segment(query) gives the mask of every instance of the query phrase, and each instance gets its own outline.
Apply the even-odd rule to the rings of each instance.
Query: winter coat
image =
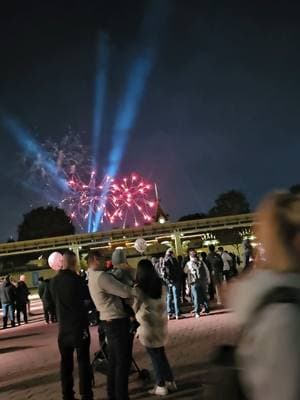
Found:
[[[134,302],[133,308],[136,314],[136,318],[140,325],[137,331],[140,342],[143,346],[151,348],[158,348],[166,345],[168,337],[168,323],[166,307],[166,291],[165,287],[162,288],[163,292],[161,298],[157,299],[148,298],[137,286],[136,291],[136,298]]]
[[[214,252],[210,252],[207,256],[207,259],[211,267],[211,271],[212,281],[214,285],[221,284],[223,280],[223,261],[221,257],[218,253]]]
[[[166,283],[170,285],[176,285],[181,283],[183,272],[176,258],[169,256],[167,256],[164,261],[163,272],[163,278]]]
[[[113,268],[108,272],[110,273],[116,277],[119,281],[129,286],[133,286],[134,285],[135,277],[135,270],[126,263],[120,263],[122,264],[117,264],[113,266]]]
[[[16,302],[19,304],[24,304],[28,303],[28,297],[30,293],[27,286],[25,282],[21,281],[19,281],[17,285],[16,292]]]
[[[299,344],[300,332],[300,305],[291,303],[276,303],[270,304],[264,308],[255,316],[254,310],[262,304],[265,297],[269,293],[280,287],[300,289],[300,274],[290,273],[279,273],[266,271],[257,271],[236,287],[232,296],[232,306],[235,310],[241,327],[245,329],[238,347],[238,355],[237,359],[242,369],[241,379],[244,384],[249,400],[300,400],[300,348]]]
[[[196,284],[202,285],[203,286],[207,286],[210,282],[210,274],[208,269],[206,265],[203,261],[190,259],[187,263],[184,269],[184,271],[188,276],[187,280],[189,285]]]
[[[38,288],[38,293],[41,300],[43,300],[43,297],[47,283],[46,280],[44,280],[40,282]]]
[[[6,280],[1,284],[0,289],[0,294],[1,304],[14,304],[16,300],[16,289],[14,285],[10,282],[7,282]]]
[[[81,342],[80,341],[84,333],[88,331],[89,322],[88,319],[88,312],[84,302],[84,284],[81,278],[76,273],[69,270],[60,270],[55,277],[51,279],[50,284],[51,295],[54,302],[59,323],[59,337],[65,342],[74,345]]]

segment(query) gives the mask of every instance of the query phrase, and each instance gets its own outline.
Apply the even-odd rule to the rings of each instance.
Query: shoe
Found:
[[[173,315],[171,314],[168,315],[168,320],[172,320],[173,319]]]
[[[196,319],[199,319],[200,317],[200,315],[196,313],[195,316]]]
[[[166,385],[167,389],[171,392],[174,392],[178,390],[177,386],[175,381],[166,381]]]
[[[164,396],[168,395],[168,390],[166,386],[158,386],[156,385],[153,389],[148,392],[149,394],[153,395]]]

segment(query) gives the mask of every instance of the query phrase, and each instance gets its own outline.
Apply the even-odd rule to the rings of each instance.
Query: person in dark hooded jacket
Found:
[[[12,284],[10,280],[10,276],[6,276],[3,282],[0,287],[0,295],[3,313],[3,329],[7,329],[8,317],[11,323],[11,327],[15,327],[15,308],[16,294],[16,290],[14,286]]]
[[[180,319],[180,294],[182,278],[183,271],[179,265],[177,260],[174,256],[174,253],[172,249],[168,249],[165,256],[164,261],[163,274],[163,278],[167,285],[167,310],[169,319],[173,317],[174,313],[176,319]]]
[[[40,282],[39,284],[38,293],[41,299],[43,304],[44,316],[46,324],[49,324],[50,320],[53,323],[57,321],[56,313],[55,310],[55,306],[51,295],[50,286],[50,279],[44,279],[42,276],[39,280]]]
[[[16,300],[17,320],[19,326],[21,323],[21,312],[23,315],[24,323],[26,324],[28,323],[27,312],[27,305],[28,301],[29,291],[25,282],[21,280],[17,283],[16,292]]]

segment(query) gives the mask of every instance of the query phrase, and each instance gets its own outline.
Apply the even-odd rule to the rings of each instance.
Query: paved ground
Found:
[[[59,356],[56,344],[57,325],[46,326],[43,321],[41,313],[41,307],[39,301],[34,301],[32,305],[33,316],[29,325],[9,329],[0,332],[0,400],[57,400],[61,399],[58,371]],[[177,394],[168,396],[169,399],[179,398],[184,399],[198,399],[202,389],[201,385],[205,384],[203,376],[205,363],[215,347],[222,343],[233,343],[236,333],[236,326],[234,315],[224,310],[213,311],[209,316],[203,316],[197,321],[188,314],[185,319],[169,322],[170,338],[167,350],[180,390]],[[153,398],[146,393],[150,386],[137,379],[137,374],[133,374],[130,379],[130,389],[131,399]],[[95,400],[106,399],[105,388],[105,377],[96,372]],[[143,349],[136,340],[134,354],[139,365],[144,368],[150,368],[149,361]],[[92,353],[98,350],[97,334],[96,329],[92,327]]]

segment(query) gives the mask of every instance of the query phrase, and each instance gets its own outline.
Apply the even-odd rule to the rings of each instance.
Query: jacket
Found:
[[[135,277],[135,270],[126,263],[121,263],[123,264],[114,264],[113,268],[108,272],[110,273],[116,277],[119,281],[129,286],[133,286],[134,285]]]
[[[183,272],[176,258],[169,256],[167,256],[164,261],[163,272],[163,278],[166,283],[170,285],[175,285],[180,283],[182,279],[183,273]]]
[[[201,285],[207,286],[210,282],[210,274],[208,269],[204,261],[190,259],[192,260],[188,261],[184,269],[184,271],[188,276],[188,281],[189,285],[197,283]]]
[[[165,297],[166,299],[166,290],[164,286],[163,289],[162,297],[158,299],[153,299],[146,296],[143,293],[139,288],[136,288],[136,296],[133,307],[136,314],[136,318],[140,325],[138,328],[137,333],[140,341],[143,346],[151,348],[158,348],[166,345],[168,337],[168,323]]]
[[[43,297],[47,283],[46,280],[44,280],[40,282],[38,288],[38,293],[41,300],[43,300]]]
[[[266,306],[256,316],[254,311],[263,301],[265,296],[278,287],[293,288],[300,289],[300,274],[290,273],[278,273],[267,270],[263,271],[257,271],[236,287],[231,297],[231,304],[236,312],[238,322],[245,331],[238,346],[237,359],[242,369],[241,378],[247,391],[249,400],[293,400],[300,399],[300,348],[299,344],[300,330],[300,298],[299,304],[285,303],[277,303]]]
[[[21,281],[19,281],[17,285],[16,292],[16,299],[17,303],[22,304],[24,304],[28,302],[28,297],[30,293],[27,286],[25,282]]]
[[[59,335],[65,342],[69,342],[75,344],[81,340],[83,336],[88,330],[89,323],[88,318],[88,312],[84,302],[84,288],[82,279],[74,272],[70,270],[60,270],[55,277],[50,280],[50,290],[53,301],[55,305],[57,315],[59,324]]]
[[[100,319],[104,321],[116,319],[127,318],[127,312],[124,307],[122,300],[132,297],[135,291],[136,290],[120,282],[113,276],[109,273],[104,271],[92,270],[90,268],[88,275],[88,285],[92,299],[96,307],[100,314]]]
[[[16,289],[12,284],[11,282],[7,282],[6,280],[1,284],[0,288],[0,292],[1,304],[14,304],[14,303],[16,300]]]

